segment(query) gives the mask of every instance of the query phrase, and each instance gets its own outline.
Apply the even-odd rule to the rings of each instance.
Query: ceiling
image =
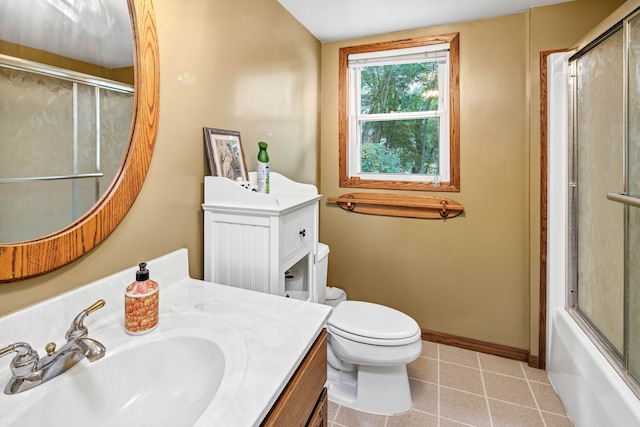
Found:
[[[126,0],[0,0],[0,39],[56,53],[60,55],[111,68],[132,66],[132,44]],[[321,42],[327,42],[467,21],[525,12],[534,7],[574,0],[277,0]]]
[[[62,56],[110,68],[128,67],[133,65],[133,50],[131,28],[128,8],[126,0],[0,0],[0,39],[25,46],[55,53]]]
[[[533,7],[562,3],[574,0],[277,0],[321,42],[328,42],[382,34],[393,32],[509,15],[528,11]]]

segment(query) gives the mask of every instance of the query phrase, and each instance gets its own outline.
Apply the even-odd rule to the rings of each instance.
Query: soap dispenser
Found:
[[[150,332],[157,327],[159,316],[159,288],[158,283],[149,279],[149,270],[146,268],[147,264],[143,262],[139,264],[139,269],[136,273],[136,281],[130,284],[125,291],[125,303],[124,326],[127,333],[133,335],[140,335]]]

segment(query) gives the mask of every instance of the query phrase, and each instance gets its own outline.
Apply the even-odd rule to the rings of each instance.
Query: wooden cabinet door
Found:
[[[327,427],[328,423],[328,404],[327,391],[325,386],[319,399],[308,423],[307,422],[307,427]]]

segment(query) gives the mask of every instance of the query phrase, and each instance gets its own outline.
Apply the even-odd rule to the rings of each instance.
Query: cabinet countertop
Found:
[[[232,373],[242,376],[239,387],[218,391],[213,401],[226,402],[222,405],[212,403],[194,425],[218,425],[227,427],[259,425],[277,399],[322,330],[331,312],[331,307],[323,305],[220,285],[190,278],[188,274],[188,255],[184,248],[147,263],[153,277],[160,285],[160,319],[158,328],[144,337],[163,333],[163,329],[175,322],[191,327],[206,328],[208,324],[230,336],[235,336],[242,346],[244,372]],[[123,291],[135,276],[136,266],[15,313],[0,318],[0,328],[3,332],[5,342],[27,341],[34,348],[43,348],[48,341],[61,339],[78,310],[99,299],[105,299],[107,303],[100,311],[88,317],[85,322],[89,330],[89,336],[101,341],[108,329],[117,341],[140,339],[125,335],[122,326],[124,304]],[[12,396],[0,394],[0,419],[15,418],[16,409],[26,405],[30,394],[46,393],[46,383],[28,392]],[[0,367],[0,381],[3,385],[9,378],[9,358],[4,358]],[[62,374],[56,381],[69,375],[65,381],[74,381],[72,374]],[[56,419],[50,419],[50,425],[56,426]],[[192,380],[197,381],[197,372],[193,372]]]

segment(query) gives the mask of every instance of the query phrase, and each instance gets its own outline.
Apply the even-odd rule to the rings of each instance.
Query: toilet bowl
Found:
[[[346,300],[338,304],[327,322],[328,342],[327,386],[329,399],[335,403],[361,411],[386,415],[391,415],[409,411],[413,406],[409,386],[406,365],[419,357],[422,349],[420,328],[412,318],[402,312],[382,305],[361,301]],[[323,244],[319,244],[319,252],[316,283],[319,289],[325,288],[329,248]],[[324,302],[325,296],[320,292],[319,302]]]

